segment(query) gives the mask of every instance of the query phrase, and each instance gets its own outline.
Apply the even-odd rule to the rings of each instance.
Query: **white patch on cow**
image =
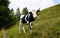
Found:
[[[28,25],[29,21],[27,21],[27,19],[28,13],[25,17],[25,22],[26,20]]]
[[[25,16],[23,15],[20,16],[20,21],[22,21],[22,18]]]
[[[22,14],[20,18],[23,18],[25,16],[23,15]]]
[[[27,14],[25,17],[25,21],[27,21],[26,18],[27,18]]]
[[[37,17],[36,10],[32,10],[33,17],[36,18]]]

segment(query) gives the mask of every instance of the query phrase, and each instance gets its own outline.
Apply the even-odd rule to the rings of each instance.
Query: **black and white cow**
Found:
[[[25,34],[26,32],[23,25],[21,25],[21,24],[25,24],[25,23],[29,24],[30,32],[32,32],[32,22],[36,20],[35,19],[37,16],[37,14],[35,10],[31,11],[33,12],[30,12],[26,15],[21,15],[20,19],[20,25],[22,26],[20,26],[23,30]]]

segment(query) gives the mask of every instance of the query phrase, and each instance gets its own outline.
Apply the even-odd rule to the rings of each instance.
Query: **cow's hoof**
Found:
[[[32,34],[32,30],[28,30],[30,31],[30,34]]]

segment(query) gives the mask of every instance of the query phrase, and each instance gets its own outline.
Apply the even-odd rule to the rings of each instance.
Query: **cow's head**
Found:
[[[32,10],[33,17],[36,18],[37,16],[36,10]]]
[[[36,18],[38,13],[39,11],[40,13],[40,8],[37,10],[32,10],[33,17]]]
[[[36,11],[37,15],[40,11],[40,8]]]

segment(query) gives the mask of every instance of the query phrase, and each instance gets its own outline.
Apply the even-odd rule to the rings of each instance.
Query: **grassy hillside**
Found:
[[[8,33],[8,38],[60,38],[60,4],[54,6],[53,7],[47,8],[41,11],[41,13],[40,11],[36,20],[33,24],[33,30],[31,31],[33,31],[31,35],[29,32],[29,26],[27,25],[26,24],[25,28],[27,32],[28,33],[23,33],[22,29],[20,34],[18,33],[19,27],[18,23],[14,26],[7,30],[6,30]],[[2,36],[3,34],[3,29],[1,32],[0,30],[0,38],[4,37]],[[27,27],[27,28],[26,29],[26,27]]]

